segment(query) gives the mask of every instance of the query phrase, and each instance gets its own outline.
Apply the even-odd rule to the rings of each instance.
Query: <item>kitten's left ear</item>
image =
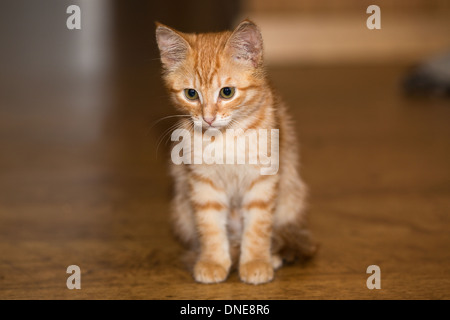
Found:
[[[164,67],[169,70],[174,68],[181,62],[186,58],[188,51],[190,47],[189,43],[184,39],[181,33],[159,23],[156,23],[156,38],[158,46],[160,51],[161,59]]]
[[[228,41],[227,46],[230,51],[231,55],[237,60],[246,64],[250,64],[255,68],[261,65],[263,61],[263,41],[261,33],[258,27],[252,21],[248,20],[243,20],[233,32]]]

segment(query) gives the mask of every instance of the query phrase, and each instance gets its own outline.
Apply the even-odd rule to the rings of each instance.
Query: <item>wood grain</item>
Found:
[[[289,265],[276,272],[275,281],[258,287],[241,283],[234,272],[225,283],[214,285],[196,284],[180,260],[181,249],[172,237],[168,218],[170,190],[164,143],[156,150],[158,139],[170,123],[169,119],[151,128],[149,124],[172,112],[163,93],[156,69],[124,72],[114,85],[113,105],[102,110],[99,122],[87,122],[91,112],[76,113],[57,98],[46,99],[46,103],[24,104],[23,111],[5,106],[0,109],[0,140],[2,148],[0,162],[0,299],[450,299],[450,293],[450,125],[450,110],[448,101],[437,99],[409,98],[402,95],[399,85],[405,67],[278,68],[271,70],[273,81],[289,104],[298,128],[302,153],[302,173],[311,190],[309,211],[312,230],[321,246],[316,258],[305,265]],[[66,268],[73,263],[81,267],[81,290],[68,290]],[[374,264],[381,267],[381,290],[368,290],[366,268]],[[86,136],[89,125],[101,131],[99,135]]]

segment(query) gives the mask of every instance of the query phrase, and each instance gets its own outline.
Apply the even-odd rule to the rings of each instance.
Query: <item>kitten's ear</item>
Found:
[[[254,67],[257,67],[261,65],[263,60],[263,41],[261,33],[258,27],[254,23],[249,20],[243,20],[233,32],[228,41],[227,46],[230,51],[231,55],[237,60],[245,63],[250,64]]]
[[[164,68],[169,70],[175,67],[186,58],[188,51],[190,47],[187,41],[183,37],[180,33],[166,26],[156,22],[156,38],[157,42],[160,52],[161,60],[163,64]]]

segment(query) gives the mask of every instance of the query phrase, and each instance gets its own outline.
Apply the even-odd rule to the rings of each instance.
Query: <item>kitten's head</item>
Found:
[[[253,22],[245,20],[232,32],[227,31],[218,33],[194,34],[186,34],[157,23],[156,36],[164,72],[164,79],[173,101],[177,107],[191,115],[194,121],[201,121],[203,127],[225,128],[245,116],[255,111],[250,107],[258,101],[261,89],[264,84],[263,59],[263,45],[261,33],[258,28]]]

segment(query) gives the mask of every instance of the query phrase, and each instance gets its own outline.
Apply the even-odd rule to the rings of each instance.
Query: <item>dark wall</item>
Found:
[[[158,58],[158,54],[154,34],[155,26],[154,22],[157,21],[184,32],[207,32],[220,31],[232,28],[234,21],[239,13],[240,7],[240,0],[216,1],[184,1],[180,0],[162,1],[150,1],[146,0],[128,1],[115,0],[114,5],[115,27],[115,36],[116,52],[119,65],[125,65],[134,64],[149,58],[153,59]]]

